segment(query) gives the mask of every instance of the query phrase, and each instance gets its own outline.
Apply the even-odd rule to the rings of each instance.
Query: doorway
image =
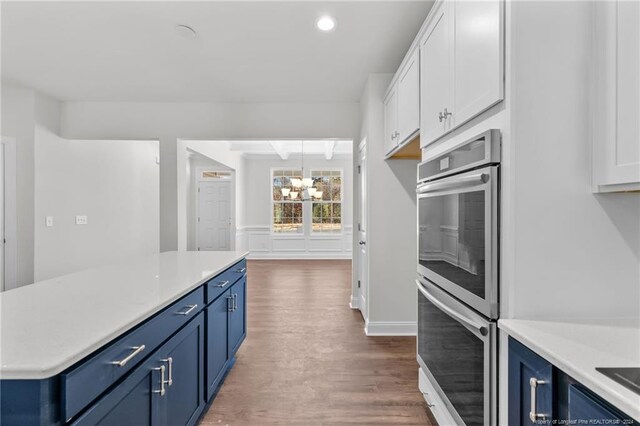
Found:
[[[200,181],[198,184],[198,194],[197,245],[197,251],[220,251],[231,250],[231,232],[232,224],[231,201],[231,180],[222,178],[220,180],[214,181]]]

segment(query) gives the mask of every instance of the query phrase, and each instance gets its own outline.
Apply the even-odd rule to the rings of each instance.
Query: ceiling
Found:
[[[109,2],[84,1],[66,2],[1,2],[2,77],[4,81],[29,86],[61,100],[203,102],[358,102],[368,73],[394,72],[432,5],[432,1],[315,1]],[[337,18],[337,28],[332,32],[322,33],[315,28],[315,21],[325,13]],[[194,27],[198,35],[194,40],[180,37],[174,29],[179,23]]]
[[[229,147],[231,151],[236,151],[248,156],[279,156],[282,160],[286,160],[294,158],[300,158],[304,150],[305,157],[321,156],[328,160],[338,157],[352,156],[352,140],[347,140],[329,139],[327,140],[240,140],[227,141]]]

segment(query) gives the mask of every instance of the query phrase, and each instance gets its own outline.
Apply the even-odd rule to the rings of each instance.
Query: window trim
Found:
[[[270,217],[269,232],[270,236],[280,238],[291,238],[295,239],[301,237],[317,239],[337,239],[343,237],[345,233],[345,229],[344,216],[341,216],[341,227],[339,232],[313,232],[313,218],[312,207],[313,201],[299,201],[302,205],[302,232],[298,233],[274,232],[274,211],[273,207],[275,202],[273,199],[273,185],[274,171],[279,170],[301,170],[297,167],[276,166],[269,169],[269,185]],[[340,200],[341,208],[344,207],[344,168],[335,166],[329,167],[320,166],[318,167],[314,166],[312,167],[306,167],[302,173],[302,177],[312,177],[312,171],[335,171],[340,172],[341,184]],[[292,200],[288,202],[294,203]]]

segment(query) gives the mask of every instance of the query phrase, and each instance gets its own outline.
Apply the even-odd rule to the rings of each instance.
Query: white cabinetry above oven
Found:
[[[429,23],[420,43],[421,65],[421,146],[424,147],[476,116],[503,99],[504,93],[503,3],[499,1],[463,2],[443,1],[436,5],[428,18]]]

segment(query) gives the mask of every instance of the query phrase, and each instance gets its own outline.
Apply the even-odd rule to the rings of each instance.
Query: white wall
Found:
[[[243,226],[239,228],[239,247],[250,251],[253,258],[351,258],[352,247],[353,189],[353,166],[351,157],[336,157],[331,160],[316,156],[305,156],[305,170],[332,168],[341,168],[343,172],[343,204],[342,208],[343,228],[341,235],[315,235],[311,236],[295,235],[279,235],[271,233],[271,168],[300,168],[301,160],[298,155],[286,160],[270,156],[266,158],[250,157],[246,159],[243,173],[245,185],[239,192],[239,197],[244,197],[247,208],[241,213]]]
[[[514,2],[511,25],[513,33],[512,62],[513,95],[512,100],[512,123],[514,206],[513,214],[515,221],[513,233],[515,257],[509,316],[519,318],[640,316],[640,197],[636,194],[618,194],[596,195],[591,192],[590,93],[591,28],[593,3],[587,2]]]
[[[361,101],[363,120],[363,124],[359,141],[366,137],[367,141],[368,217],[367,244],[369,260],[368,318],[365,319],[365,329],[368,335],[383,334],[415,334],[417,315],[417,294],[415,283],[417,256],[416,215],[416,198],[415,193],[417,160],[384,160],[383,137],[383,108],[382,97],[393,75],[387,74],[371,74],[368,79]]]
[[[184,155],[178,153],[178,139],[220,140],[224,139],[275,138],[340,138],[355,139],[358,133],[358,103],[270,104],[156,103],[86,102],[65,102],[62,106],[61,136],[74,139],[160,139],[161,169],[160,173],[161,201],[160,227],[162,251],[186,248],[186,199],[178,199],[179,190],[179,182],[186,180],[186,167]],[[186,182],[180,185],[186,187]]]
[[[16,284],[18,286],[33,283],[34,227],[34,182],[35,110],[36,96],[32,90],[8,86],[2,84],[2,136],[14,137],[16,141],[16,215],[17,219],[16,228],[17,245],[16,243],[17,259]]]

